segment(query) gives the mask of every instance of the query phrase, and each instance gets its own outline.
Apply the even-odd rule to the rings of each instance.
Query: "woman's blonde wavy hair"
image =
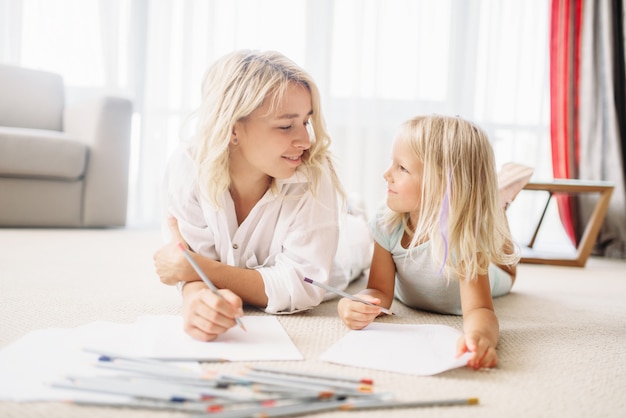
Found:
[[[216,61],[207,71],[203,80],[201,106],[190,116],[196,120],[197,128],[191,140],[191,153],[199,168],[198,176],[201,192],[219,208],[221,204],[221,197],[230,187],[229,164],[229,144],[235,123],[246,117],[268,100],[271,112],[277,107],[290,83],[296,83],[310,90],[312,101],[312,113],[309,132],[311,139],[311,147],[302,155],[303,165],[299,170],[309,179],[311,191],[315,193],[325,165],[329,167],[333,182],[340,196],[345,196],[334,168],[329,148],[331,141],[326,129],[321,109],[319,90],[309,74],[279,52],[271,51],[239,50],[226,55]],[[272,179],[271,188],[275,191],[275,179]]]
[[[494,153],[487,136],[480,127],[459,117],[434,115],[414,117],[402,124],[397,138],[408,144],[415,157],[424,167],[419,220],[413,232],[409,225],[409,214],[389,211],[384,219],[387,226],[393,229],[401,223],[412,238],[410,248],[422,242],[430,241],[433,257],[447,277],[476,278],[478,274],[487,274],[489,262],[504,265],[514,265],[519,259],[518,250],[513,243],[503,207],[499,203]]]

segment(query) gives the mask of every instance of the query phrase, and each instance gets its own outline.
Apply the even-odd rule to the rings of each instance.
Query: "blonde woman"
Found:
[[[476,368],[497,366],[496,346],[499,338],[499,325],[491,299],[508,293],[515,280],[518,251],[514,246],[498,194],[493,150],[486,135],[478,126],[460,117],[435,116],[417,116],[402,125],[393,145],[391,167],[383,174],[388,186],[386,205],[369,224],[375,243],[367,288],[359,293],[360,297],[380,306],[371,306],[345,298],[338,302],[338,312],[344,323],[351,329],[363,329],[379,315],[382,307],[389,308],[394,297],[410,307],[446,314],[462,314],[464,334],[457,343],[457,353],[473,352],[467,366]]]
[[[289,313],[317,306],[324,298],[324,291],[303,281],[306,277],[343,288],[369,265],[368,225],[354,217],[346,217],[341,214],[343,192],[332,163],[329,148],[331,142],[323,120],[318,89],[308,74],[281,53],[244,50],[231,53],[216,61],[206,73],[202,88],[202,103],[196,114],[197,126],[196,134],[175,152],[169,164],[166,179],[169,242],[154,253],[155,270],[164,284],[179,286],[183,296],[183,315],[185,331],[195,339],[209,341],[228,330],[243,313],[243,304],[259,307],[270,313]],[[351,259],[336,259],[341,219],[358,236]],[[194,260],[222,294],[223,300],[209,290],[177,246],[179,241],[188,247]]]

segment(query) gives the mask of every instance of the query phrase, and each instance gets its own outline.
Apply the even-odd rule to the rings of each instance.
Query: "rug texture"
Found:
[[[322,413],[310,416],[323,417],[565,417],[625,417],[626,410],[626,261],[591,257],[585,268],[563,267],[521,264],[512,294],[494,300],[500,323],[499,365],[496,369],[475,371],[465,368],[454,369],[434,376],[415,376],[336,365],[318,360],[321,354],[349,331],[336,316],[336,299],[325,302],[314,310],[277,317],[304,357],[304,361],[272,362],[273,366],[305,371],[364,374],[374,379],[376,391],[393,392],[400,400],[425,400],[478,397],[479,405],[405,409]],[[153,270],[152,255],[161,243],[160,231],[135,229],[97,230],[0,229],[0,349],[33,330],[48,328],[70,328],[100,320],[128,323],[145,314],[180,314],[180,298],[175,288],[162,285]],[[0,402],[0,417],[28,418],[77,417],[186,417],[184,413],[109,407],[78,406],[61,403],[32,403]],[[441,324],[461,328],[461,318],[412,310],[395,301],[392,307],[398,316],[379,318],[381,322],[415,324]],[[350,292],[356,292],[366,284],[361,278],[350,286]],[[236,363],[213,366],[233,371],[242,366]],[[265,315],[256,309],[246,309],[246,315]]]

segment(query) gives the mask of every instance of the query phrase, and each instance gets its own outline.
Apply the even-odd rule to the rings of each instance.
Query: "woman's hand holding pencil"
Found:
[[[247,331],[240,317],[242,313],[241,306],[241,298],[228,289],[220,290],[213,284],[191,255],[184,245],[178,244],[179,249],[183,252],[188,261],[200,277],[205,285],[209,288],[209,292],[203,291],[197,291],[190,297],[184,298],[183,314],[186,332],[196,339],[207,341],[214,340],[218,335],[227,331],[233,324],[233,320],[245,331]],[[200,282],[188,282],[185,287],[185,292],[188,286],[201,286]],[[231,311],[235,310],[234,317]]]

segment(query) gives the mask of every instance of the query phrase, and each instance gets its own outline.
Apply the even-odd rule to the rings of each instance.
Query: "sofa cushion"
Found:
[[[88,154],[88,146],[59,131],[55,131],[6,127],[0,126],[0,177],[27,178],[46,178],[68,180],[75,180],[80,178],[84,175]]]
[[[0,126],[6,126],[39,129],[62,130],[62,115],[64,104],[64,88],[62,76],[54,73],[8,65],[0,64],[0,114]]]

